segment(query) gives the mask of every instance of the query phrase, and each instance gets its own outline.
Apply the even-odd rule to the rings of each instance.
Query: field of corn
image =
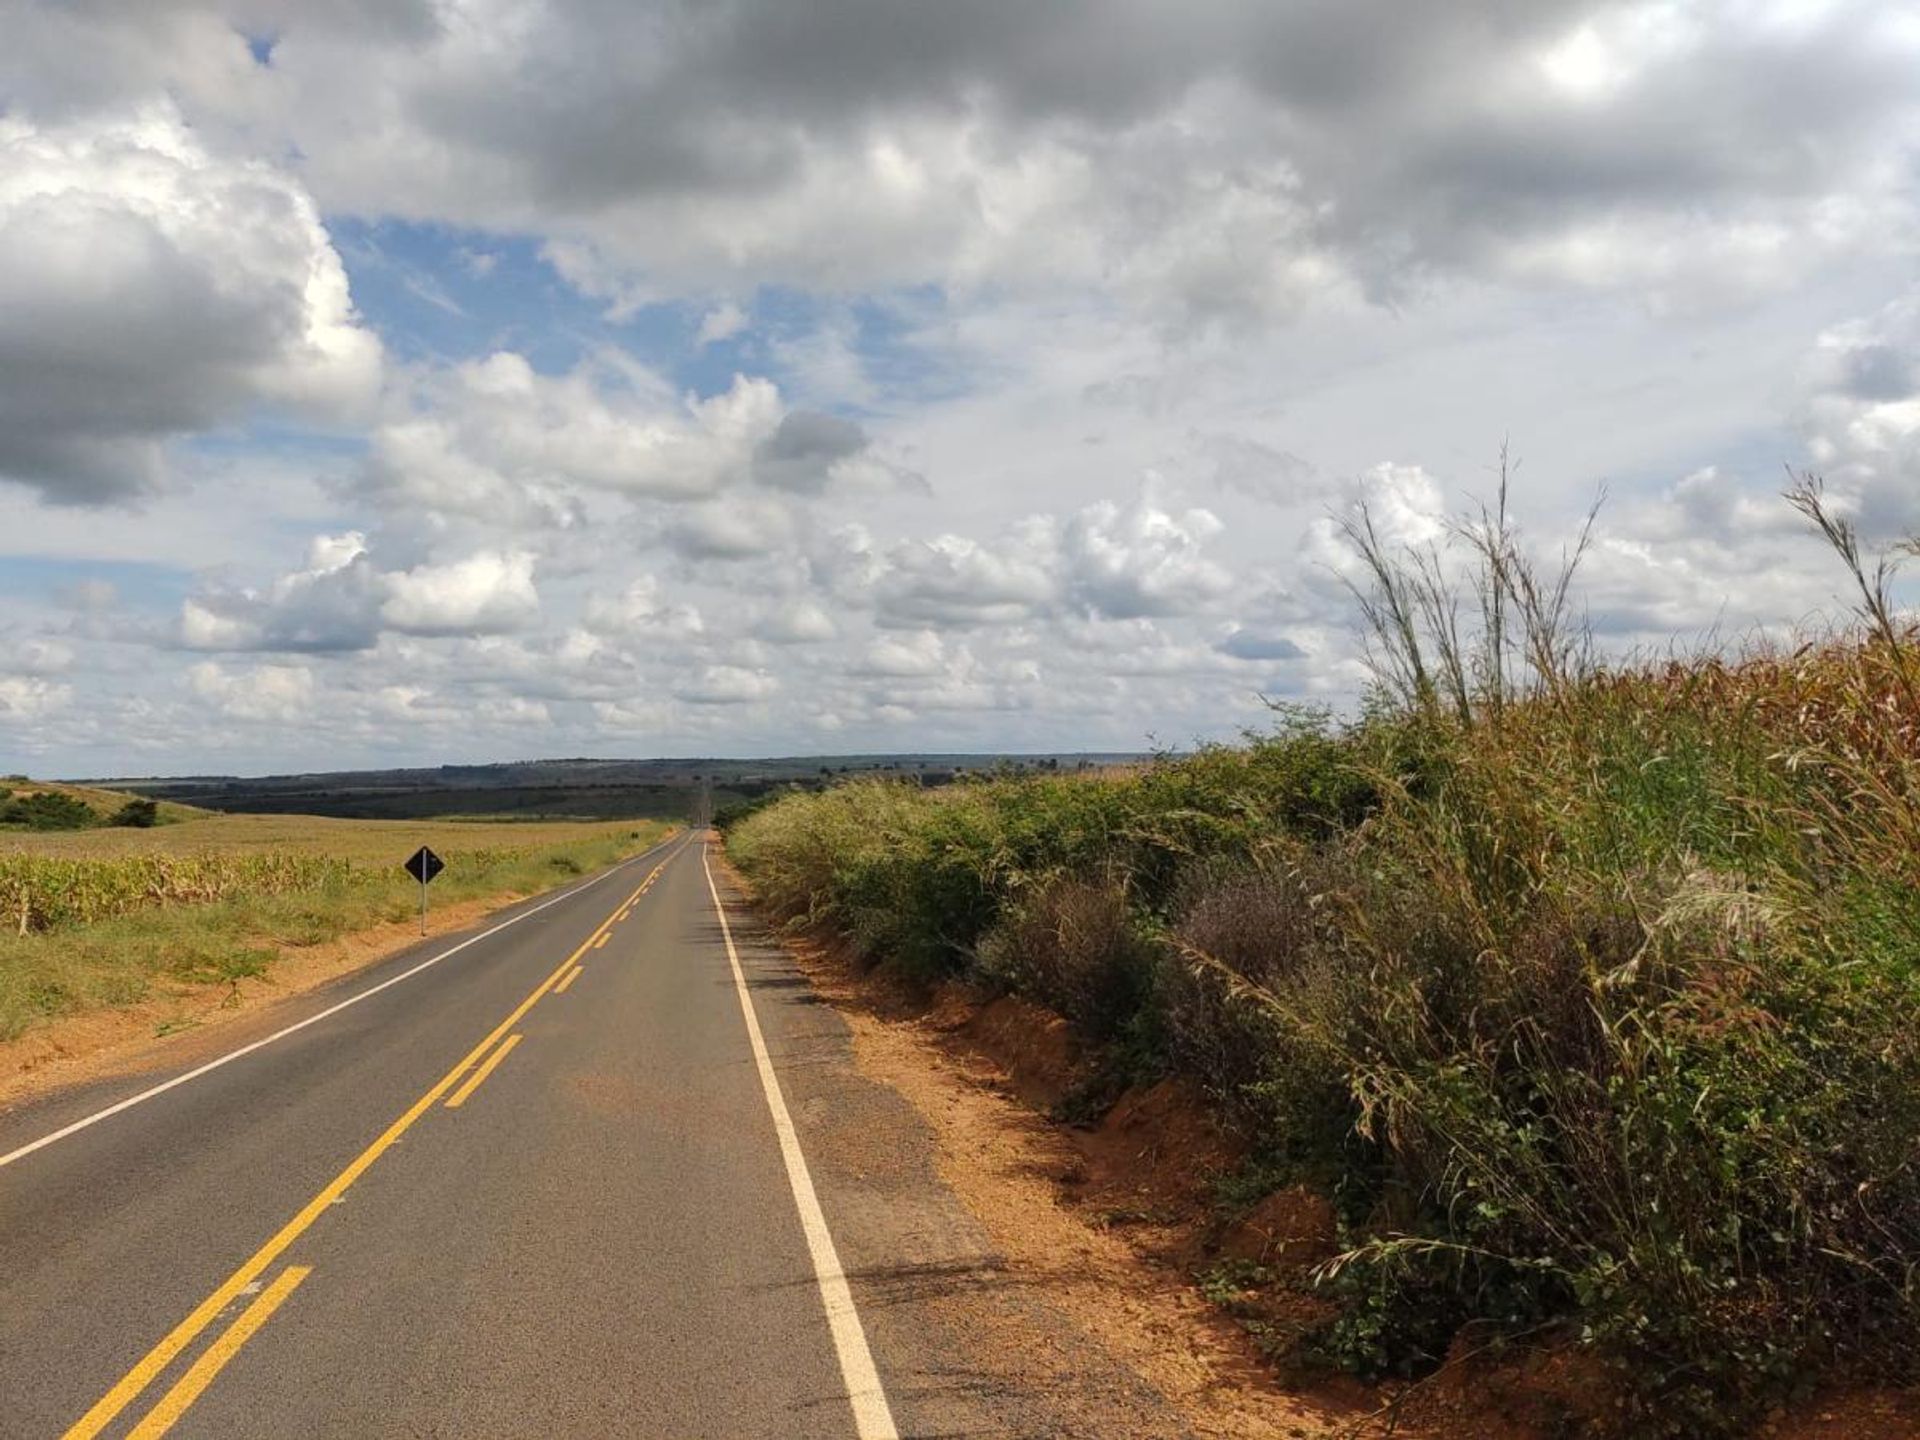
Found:
[[[431,891],[434,905],[531,894],[605,865],[661,839],[668,827],[658,822],[356,821],[296,816],[190,814],[154,828],[0,834],[0,1039],[11,1038],[41,1020],[98,1006],[134,1002],[173,982],[227,981],[264,974],[283,949],[318,944],[382,921],[404,919],[417,904],[418,889],[399,865],[419,844],[429,844],[448,864]]]
[[[1223,1280],[1257,1336],[1277,1357],[1374,1375],[1423,1376],[1454,1350],[1548,1349],[1608,1378],[1591,1408],[1569,1399],[1560,1434],[1750,1435],[1767,1410],[1822,1384],[1920,1382],[1920,663],[1920,642],[1852,533],[1808,486],[1795,499],[1834,544],[1860,592],[1859,626],[1804,645],[1681,661],[1599,664],[1573,622],[1567,572],[1543,579],[1524,563],[1500,511],[1460,526],[1470,590],[1451,592],[1439,556],[1386,553],[1360,516],[1353,533],[1376,583],[1361,597],[1375,637],[1379,685],[1358,719],[1281,712],[1271,733],[1113,777],[997,779],[930,792],[868,780],[782,800],[729,824],[729,849],[774,917],[839,936],[871,963],[1037,997],[1104,1050],[1111,1088],[1178,1071],[1198,1079],[1248,1144],[1251,1159],[1221,1189],[1222,1218],[1289,1183],[1320,1189],[1340,1216],[1340,1258],[1305,1275],[1243,1270]],[[1322,1320],[1256,1298],[1262,1288],[1311,1292]]]
[[[611,832],[608,824],[567,822],[345,821],[314,816],[208,815],[156,828],[0,834],[0,917],[18,935],[118,917],[145,908],[204,903],[243,895],[268,896],[360,886],[383,887],[406,879],[395,867],[421,843],[428,844],[460,870],[489,875],[556,847],[603,839]]]

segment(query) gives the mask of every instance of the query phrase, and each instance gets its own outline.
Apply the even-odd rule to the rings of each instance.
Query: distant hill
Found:
[[[709,794],[716,805],[753,798],[783,785],[818,786],[849,774],[894,774],[930,785],[946,784],[964,773],[1091,769],[1138,763],[1140,755],[1108,753],[1009,755],[943,753],[799,756],[746,760],[719,758],[617,760],[568,758],[475,765],[289,774],[259,777],[209,776],[121,778],[87,783],[183,805],[236,813],[305,813],[352,818],[411,818],[448,815],[604,818],[683,818],[697,795]]]
[[[136,795],[132,789],[111,789],[89,784],[36,780],[19,774],[0,777],[0,829],[28,828],[9,822],[5,809],[14,801],[30,802],[37,796],[57,796],[73,802],[89,812],[94,823],[105,823],[113,819]],[[170,800],[161,800],[154,823],[168,824],[206,813],[199,807]]]

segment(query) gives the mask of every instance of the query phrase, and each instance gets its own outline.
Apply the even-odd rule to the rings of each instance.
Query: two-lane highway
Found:
[[[709,968],[672,963],[713,926],[714,909],[699,845],[684,839],[329,1019],[26,1155],[0,1171],[0,1354],[9,1434],[257,1434],[634,1434],[636,1424],[669,1434],[894,1434],[883,1394],[871,1383],[849,1401],[834,1340],[840,1334],[872,1377],[856,1315],[843,1302],[831,1327],[817,1291],[793,1283],[814,1273],[768,1108],[737,998],[716,993]],[[703,1355],[690,1349],[723,1334],[732,1343]]]
[[[0,1116],[0,1434],[7,1436],[531,1436],[884,1437],[902,1433],[1074,1434],[1051,1400],[996,1377],[982,1320],[1043,1330],[1057,1364],[1112,1391],[1131,1386],[1019,1295],[997,1295],[982,1238],[931,1175],[852,1154],[844,1137],[871,1134],[899,1160],[919,1141],[901,1107],[852,1072],[838,1020],[810,999],[777,952],[736,937],[700,835],[685,835],[556,897],[525,905],[457,944],[437,941],[306,998],[236,1047],[167,1076],[109,1082]],[[847,1216],[856,1263],[842,1264]],[[817,1178],[808,1150],[830,1152]]]

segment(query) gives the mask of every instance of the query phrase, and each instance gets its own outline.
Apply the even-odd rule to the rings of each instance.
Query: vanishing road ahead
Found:
[[[1153,1395],[1021,1286],[1006,1283],[980,1230],[934,1175],[925,1131],[904,1101],[854,1068],[844,1025],[733,906],[697,832],[583,882],[204,1037],[184,1064],[63,1092],[0,1117],[0,1436],[452,1436],[873,1437],[924,1434],[1103,1434],[1179,1435]]]

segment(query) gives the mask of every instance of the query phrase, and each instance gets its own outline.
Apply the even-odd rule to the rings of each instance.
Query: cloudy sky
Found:
[[[1907,3],[1294,0],[302,0],[0,0],[0,763],[44,775],[260,770],[544,756],[1122,747],[1231,735],[1262,717],[1262,696],[1350,704],[1365,678],[1330,513],[1365,494],[1394,539],[1428,540],[1447,511],[1487,491],[1503,438],[1521,460],[1515,499],[1531,543],[1550,555],[1603,486],[1608,497],[1583,594],[1603,643],[1621,648],[1806,623],[1834,602],[1834,572],[1778,499],[1786,466],[1813,465],[1877,537],[1920,525],[1920,14]]]

